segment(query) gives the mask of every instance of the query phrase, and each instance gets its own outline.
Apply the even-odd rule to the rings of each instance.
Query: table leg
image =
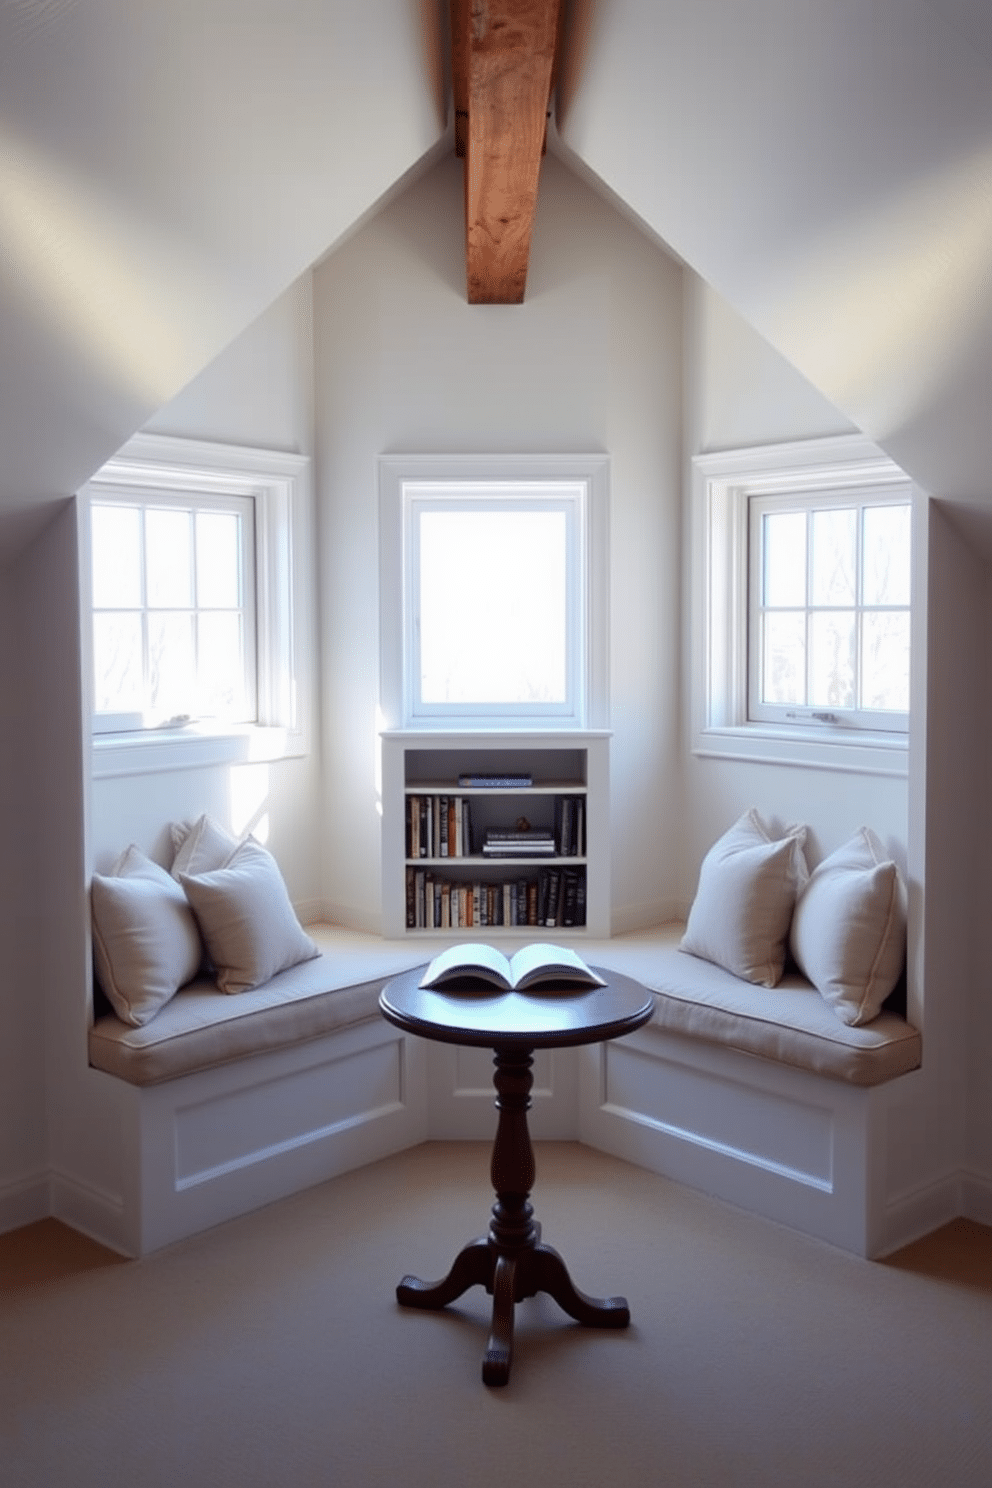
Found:
[[[530,1103],[532,1050],[504,1046],[496,1048],[494,1080],[499,1115],[490,1173],[496,1194],[488,1235],[472,1241],[459,1253],[446,1277],[435,1283],[426,1283],[407,1275],[397,1288],[397,1299],[403,1305],[428,1309],[442,1308],[474,1284],[482,1284],[493,1297],[492,1324],[481,1371],[484,1384],[501,1385],[508,1383],[513,1348],[514,1304],[545,1290],[569,1316],[585,1326],[619,1328],[629,1325],[629,1309],[624,1297],[592,1298],[577,1290],[559,1253],[541,1242],[541,1225],[535,1221],[529,1199],[536,1173],[527,1119]]]

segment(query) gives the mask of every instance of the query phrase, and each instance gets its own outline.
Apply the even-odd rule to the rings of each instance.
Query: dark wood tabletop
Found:
[[[403,1030],[438,1042],[487,1047],[509,1046],[530,1049],[574,1046],[608,1040],[634,1031],[649,1019],[655,1006],[653,995],[635,980],[615,972],[599,972],[608,981],[605,987],[520,992],[494,989],[490,991],[437,991],[419,986],[425,968],[417,968],[390,981],[379,998],[382,1015]]]

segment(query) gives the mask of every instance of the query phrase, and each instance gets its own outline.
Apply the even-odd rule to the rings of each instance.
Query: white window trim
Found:
[[[140,434],[133,437],[80,491],[81,521],[80,586],[84,615],[84,673],[88,693],[91,688],[91,576],[88,511],[90,501],[123,488],[208,491],[252,498],[255,508],[257,691],[258,723],[237,726],[200,724],[123,734],[97,733],[92,738],[92,775],[101,777],[298,756],[308,753],[307,680],[302,674],[306,651],[302,644],[306,596],[299,555],[308,550],[304,529],[309,515],[309,458],[297,454],[159,435]]]
[[[757,724],[748,721],[747,693],[748,500],[752,495],[837,489],[838,485],[864,492],[908,486],[915,502],[916,493],[905,473],[864,436],[848,435],[698,455],[692,459],[690,709],[692,750],[695,755],[900,777],[908,775],[906,734],[857,732],[824,724]]]
[[[607,455],[389,455],[379,459],[380,543],[380,705],[384,728],[463,732],[475,727],[488,733],[526,729],[554,732],[608,727],[608,564],[608,459]],[[463,492],[472,487],[511,487],[514,483],[552,486],[556,483],[583,486],[585,511],[581,544],[586,616],[582,673],[577,682],[575,710],[565,714],[520,714],[488,712],[477,716],[414,714],[409,675],[412,658],[408,642],[408,604],[407,555],[404,548],[405,510],[415,489],[457,487]]]

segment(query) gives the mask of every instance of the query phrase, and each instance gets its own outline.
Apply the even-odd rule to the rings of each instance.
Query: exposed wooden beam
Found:
[[[561,0],[452,0],[452,56],[457,149],[459,115],[468,117],[463,131],[466,166],[466,238],[468,301],[474,304],[517,304],[523,302],[541,159],[560,28]]]

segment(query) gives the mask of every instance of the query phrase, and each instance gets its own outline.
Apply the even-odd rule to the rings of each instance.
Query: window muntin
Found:
[[[156,727],[167,721],[197,719],[233,724],[256,721],[256,694],[254,591],[254,512],[251,498],[189,493],[181,495],[123,490],[95,498],[90,506],[92,571],[94,706],[95,728]]]
[[[586,484],[582,482],[407,482],[403,482],[405,557],[404,637],[407,716],[412,723],[440,720],[540,721],[583,724],[585,708],[584,681],[587,663],[586,526]]]
[[[863,498],[851,490],[832,493],[751,496],[749,503],[748,717],[757,722],[816,722],[883,731],[906,731],[908,726],[910,613],[909,609],[911,509],[907,497]]]

